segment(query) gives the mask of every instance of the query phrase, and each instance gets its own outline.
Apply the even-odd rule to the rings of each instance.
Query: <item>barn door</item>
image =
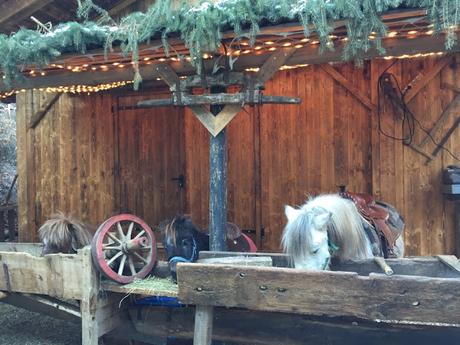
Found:
[[[158,98],[162,96],[157,93],[139,96],[124,96],[118,98],[117,126],[118,138],[118,158],[119,165],[117,175],[118,182],[116,186],[119,211],[132,213],[142,218],[152,227],[160,223],[161,221],[183,212],[185,180],[185,173],[183,163],[183,112],[178,108],[167,107],[147,109],[129,109],[139,101],[151,98]]]

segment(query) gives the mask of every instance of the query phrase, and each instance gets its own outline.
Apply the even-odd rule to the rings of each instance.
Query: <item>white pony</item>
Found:
[[[285,206],[285,211],[288,221],[282,236],[282,245],[285,252],[290,255],[294,263],[295,268],[318,270],[324,270],[330,267],[331,256],[336,257],[341,261],[373,258],[376,252],[366,232],[365,226],[373,229],[371,224],[361,216],[353,202],[336,194],[326,194],[312,198],[299,208],[294,208],[290,206]],[[394,246],[395,257],[402,257],[404,245],[400,235]],[[402,219],[395,211],[401,222],[404,227]]]

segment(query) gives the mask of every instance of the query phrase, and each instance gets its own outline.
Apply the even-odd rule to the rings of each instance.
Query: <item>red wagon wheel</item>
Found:
[[[130,283],[136,278],[142,279],[150,273],[156,261],[156,243],[154,235],[149,226],[140,218],[130,214],[122,214],[110,218],[99,227],[92,241],[92,254],[93,262],[106,277],[120,283]]]

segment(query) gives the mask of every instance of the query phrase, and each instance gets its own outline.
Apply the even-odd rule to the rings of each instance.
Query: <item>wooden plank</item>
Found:
[[[256,240],[255,242],[258,250],[262,250],[262,221],[261,200],[262,196],[261,175],[261,162],[260,131],[260,113],[261,105],[255,107],[255,113],[252,118],[254,123],[252,136],[254,141],[253,148],[253,166],[254,176],[252,177],[254,188],[254,195],[253,193],[254,201],[254,214],[253,212],[254,218],[255,234]]]
[[[203,106],[188,106],[199,120],[214,137],[216,137],[230,122],[238,113],[242,109],[240,104],[231,104],[225,106],[223,110],[216,116],[215,116],[207,109]]]
[[[46,114],[59,98],[61,95],[61,93],[55,93],[49,95],[47,100],[45,102],[31,117],[29,124],[29,129],[34,129],[40,122]]]
[[[443,344],[456,345],[460,332],[459,328],[435,327],[421,327],[398,325],[388,325],[380,323],[371,323],[360,320],[321,318],[315,318],[290,313],[264,312],[249,310],[218,308],[214,308],[213,340],[233,344],[260,345],[302,345],[306,344],[329,345],[354,345],[358,343],[378,345],[416,343],[422,345],[430,345],[439,342]],[[181,339],[193,339],[194,321],[194,308],[173,308],[143,307],[142,309],[132,307],[129,311],[135,330],[127,329],[128,323],[118,331],[123,334],[128,333],[145,337],[141,341],[158,344],[158,338],[164,338],[173,337]]]
[[[411,86],[410,90],[405,94],[405,100],[408,104],[434,77],[440,73],[443,68],[449,64],[452,60],[452,56],[450,55],[440,59],[429,71],[424,72],[420,72],[418,76],[415,78],[415,82],[412,81],[410,84]]]
[[[460,94],[457,94],[453,100],[443,112],[432,128],[427,136],[423,139],[419,145],[420,147],[424,147],[427,144],[432,141],[432,138],[435,138],[436,133],[441,129],[448,118],[454,115],[460,116],[459,110],[460,102]]]
[[[234,265],[253,266],[257,266],[272,267],[273,263],[271,257],[267,256],[243,257],[245,256],[231,256],[227,257],[217,257],[213,258],[199,259],[197,262],[205,264],[217,264]]]
[[[26,18],[32,14],[36,11],[44,7],[53,1],[51,0],[8,0],[10,1],[0,3],[0,23],[3,27],[8,24],[12,25],[12,21],[18,23]]]
[[[460,273],[460,263],[457,257],[453,255],[438,255],[437,258],[444,264],[451,268]]]
[[[36,186],[35,175],[35,148],[34,135],[33,131],[28,131],[27,126],[30,117],[33,112],[33,91],[30,90],[17,95],[17,150],[18,172],[18,237],[20,242],[35,242],[35,236],[36,223],[35,214],[35,190]]]
[[[158,74],[163,80],[163,81],[167,83],[171,90],[172,91],[179,91],[178,88],[180,84],[180,80],[178,76],[175,71],[174,71],[170,65],[163,63],[158,63],[155,67],[155,69]]]
[[[81,289],[80,305],[82,328],[82,345],[99,345],[99,329],[97,309],[100,302],[98,297],[99,289],[99,280],[91,259],[91,251],[89,247],[85,247],[80,252],[82,257],[79,277]]]
[[[392,323],[460,325],[460,279],[447,279],[406,276],[387,276],[380,274],[372,274],[367,277],[362,277],[355,273],[341,272],[312,272],[291,269],[256,267],[238,267],[222,265],[188,264],[178,264],[179,299],[184,303],[200,305],[234,307],[258,310],[329,316],[355,317]],[[325,289],[330,289],[328,293],[324,293]],[[317,302],[321,295],[321,303]]]
[[[81,315],[78,307],[60,300],[38,295],[25,294],[11,293],[2,302],[34,312],[47,315],[56,318],[76,323],[79,323]]]
[[[227,219],[227,204],[228,188],[227,184],[228,168],[228,143],[226,126],[239,110],[240,105],[233,107],[233,111],[227,112],[232,109],[232,105],[216,104],[218,105],[210,105],[210,113],[213,118],[214,126],[219,119],[225,121],[225,124],[219,132],[214,135],[211,133],[209,141],[209,222],[208,230],[209,234],[209,249],[218,251],[227,249],[226,235]],[[209,91],[213,94],[225,91],[225,86],[211,86]],[[226,112],[230,116],[224,118]]]
[[[396,275],[409,275],[444,278],[453,278],[460,277],[458,273],[440,262],[437,258],[431,257],[413,257],[411,258],[387,259],[385,260],[393,269]],[[272,260],[274,267],[292,267],[288,255],[281,253],[268,253],[224,252],[200,251],[199,256],[199,260],[210,258],[223,258],[232,256],[247,257],[251,258],[269,256]],[[354,272],[366,276],[374,272],[378,274],[379,270],[373,259],[350,261],[340,261],[333,259],[331,269],[334,271],[343,271]]]
[[[199,251],[199,260],[211,258],[223,258],[232,256],[252,258],[255,257],[263,257],[270,256],[273,266],[280,267],[289,267],[289,258],[286,254],[278,253],[267,253],[263,252],[259,253],[260,252],[254,253],[240,252],[218,251]]]
[[[214,314],[212,306],[205,306],[197,305],[195,309],[195,319],[194,336],[193,345],[211,345],[212,341],[213,319]]]
[[[175,105],[176,106],[216,105],[223,104],[229,105],[258,104],[299,104],[301,99],[293,97],[261,95],[260,93],[254,94],[250,92],[240,93],[227,93],[195,95],[191,95],[184,93],[176,92],[172,99],[157,99],[142,101],[137,104],[136,108],[145,108],[169,106]]]
[[[11,242],[7,242],[5,243],[0,243],[0,252],[14,252],[27,253],[33,256],[41,256],[42,251],[43,249],[43,245],[38,243],[21,243]]]
[[[133,71],[128,68],[113,70],[109,73],[101,71],[86,71],[77,73],[66,71],[62,72],[57,75],[49,76],[26,77],[21,80],[14,80],[10,86],[6,86],[3,81],[0,81],[0,92],[7,91],[13,89],[24,89],[46,87],[56,87],[64,85],[94,85],[108,83],[116,81],[123,81],[132,80],[133,76]],[[386,50],[385,56],[398,56],[406,54],[414,54],[441,51],[445,51],[444,41],[443,36],[431,37],[433,36],[422,36],[412,39],[387,39],[383,40],[382,45]],[[326,51],[320,54],[317,46],[307,46],[297,49],[285,63],[286,65],[307,64],[318,64],[337,61],[343,61],[343,45],[339,43],[334,51]],[[247,68],[261,66],[267,59],[266,54],[256,55],[249,54],[239,57],[234,66],[234,71],[243,71]],[[155,69],[156,68],[153,64],[140,66],[140,72],[145,81],[154,80],[160,76]],[[174,63],[174,69],[178,75],[192,74],[196,72],[194,68],[188,63]],[[374,47],[364,54],[363,59],[378,57],[382,55]],[[213,61],[205,61],[205,70],[212,71],[213,65]],[[455,52],[460,50],[460,43],[456,43],[449,52]],[[161,85],[162,81],[155,84]]]
[[[82,266],[84,260],[82,255],[54,254],[43,257],[37,257],[27,253],[15,252],[0,252],[0,266],[6,267],[6,269],[0,269],[0,290],[6,291],[10,289],[15,292],[50,295],[49,296],[67,299],[82,299],[82,287],[81,280],[83,275]]]
[[[355,97],[365,106],[372,111],[376,111],[376,107],[368,96],[364,94],[350,82],[332,66],[328,64],[321,64],[321,68],[326,72],[336,81],[342,86],[346,89]]]
[[[295,52],[296,48],[290,47],[292,48],[281,49],[270,55],[260,68],[260,69],[257,73],[256,77],[259,82],[264,83],[271,79],[274,75],[279,69],[279,68],[283,66],[289,58]]]

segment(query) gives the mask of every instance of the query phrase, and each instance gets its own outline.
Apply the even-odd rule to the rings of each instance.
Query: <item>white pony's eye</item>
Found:
[[[311,252],[316,255],[319,251],[319,248],[314,250]]]

